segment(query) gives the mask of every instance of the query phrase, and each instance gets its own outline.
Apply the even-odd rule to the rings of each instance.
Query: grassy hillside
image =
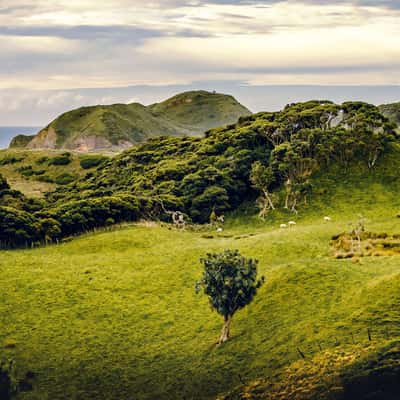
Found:
[[[96,160],[100,161],[106,159],[107,157],[95,154],[89,155],[46,150],[40,151],[34,151],[10,149],[8,150],[0,150],[0,174],[6,178],[12,189],[20,191],[28,196],[37,197],[42,197],[48,192],[53,190],[60,185],[64,185],[84,176],[96,167],[96,165],[90,165]]]
[[[308,397],[290,397],[320,399],[321,381],[316,389],[311,378],[318,367],[327,368],[326,379],[334,378],[335,390],[330,393],[330,399],[340,399],[340,373],[351,383],[376,365],[365,360],[386,359],[393,372],[398,364],[395,341],[400,339],[399,316],[400,270],[398,257],[370,257],[340,260],[333,258],[330,243],[331,236],[344,231],[363,214],[369,231],[399,234],[400,182],[397,172],[400,165],[400,150],[395,145],[369,174],[356,165],[346,171],[334,169],[316,178],[314,193],[307,206],[295,217],[282,211],[271,213],[264,222],[242,212],[232,215],[222,233],[205,228],[199,231],[178,231],[158,226],[127,226],[122,229],[85,236],[66,243],[33,250],[2,251],[0,259],[0,325],[1,358],[15,358],[20,379],[32,371],[33,391],[20,394],[19,399],[39,400],[48,399],[212,399],[237,387],[236,393],[247,393],[253,399],[268,398],[265,383],[269,381],[287,383],[287,390],[306,393]],[[214,347],[223,321],[211,311],[204,296],[195,294],[194,285],[201,275],[199,258],[208,251],[236,248],[246,255],[258,258],[260,272],[266,276],[266,282],[252,304],[234,317],[232,340],[219,348]],[[279,229],[279,223],[286,222],[294,217],[298,225],[290,229]],[[332,222],[324,222],[326,214],[332,218]],[[303,361],[299,350],[306,356]]]
[[[337,105],[323,100],[289,105],[278,113],[262,113],[240,118],[235,125],[209,131],[204,138],[156,138],[98,164],[84,156],[59,152],[18,168],[18,172],[33,180],[41,163],[45,174],[58,173],[56,168],[89,168],[88,174],[45,195],[45,199],[33,201],[10,189],[6,180],[0,175],[0,247],[35,249],[0,251],[0,359],[15,359],[18,378],[28,390],[18,395],[18,400],[105,399],[197,399],[390,400],[399,398],[400,272],[398,255],[400,246],[400,176],[400,145],[393,125],[374,106],[358,102]],[[259,259],[259,272],[267,278],[252,304],[234,315],[231,340],[219,347],[215,347],[223,319],[211,311],[205,296],[195,294],[195,284],[203,272],[198,259],[208,252],[239,248],[243,255]],[[156,221],[171,219],[168,210],[182,210],[188,222],[207,223],[212,212],[227,214],[228,218],[222,232],[207,224],[190,226],[184,231]],[[338,240],[347,234],[357,243],[355,228],[361,220],[363,231],[380,240],[361,243],[359,252],[337,253]],[[275,208],[264,209],[263,220],[257,217],[258,206],[269,196]],[[4,166],[16,174],[14,165],[27,160],[9,160]],[[395,395],[382,397],[382,389]],[[279,226],[294,221],[286,230]]]
[[[70,149],[84,151],[100,149],[120,150],[131,146],[135,143],[145,142],[147,138],[163,135],[171,136],[194,135],[200,135],[208,129],[235,122],[240,116],[251,113],[231,96],[201,91],[182,93],[161,103],[146,107],[138,103],[127,104],[101,105],[89,107],[83,107],[63,114],[52,122],[32,139],[23,136],[15,138],[10,147],[25,147],[29,148]]]
[[[160,116],[174,124],[180,126],[189,135],[200,134],[210,129],[223,125],[235,123],[240,116],[245,116],[251,113],[244,107],[232,96],[216,93],[211,93],[204,91],[193,91],[177,95],[163,102],[154,104],[148,107],[154,116]]]

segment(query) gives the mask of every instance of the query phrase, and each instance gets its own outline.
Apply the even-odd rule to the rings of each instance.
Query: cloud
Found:
[[[141,0],[110,0],[101,4],[94,0],[0,0],[0,52],[2,56],[0,69],[0,102],[11,105],[16,110],[54,110],[104,99],[114,99],[110,87],[115,91],[127,86],[144,84],[153,86],[188,85],[195,81],[239,81],[252,85],[275,84],[322,84],[329,85],[400,84],[400,50],[397,39],[400,34],[400,3],[393,0],[284,0],[257,1],[245,0],[156,0],[149,2]],[[86,88],[96,88],[108,92],[95,97],[86,97],[80,93]],[[20,100],[4,99],[7,88],[12,93],[30,93],[29,97],[19,96]],[[71,88],[79,91],[77,98],[69,95]],[[139,97],[140,93],[130,93],[126,100]],[[40,97],[34,101],[35,93]]]

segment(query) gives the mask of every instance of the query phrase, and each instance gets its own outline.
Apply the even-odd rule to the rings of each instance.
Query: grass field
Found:
[[[88,399],[210,399],[237,386],[262,377],[275,376],[284,368],[300,359],[298,348],[308,357],[318,356],[319,350],[363,348],[370,344],[367,329],[371,330],[373,343],[377,345],[400,338],[400,257],[365,257],[358,260],[337,260],[332,257],[329,241],[332,236],[347,229],[349,221],[355,222],[361,213],[366,219],[367,229],[376,232],[400,233],[400,219],[395,217],[400,209],[397,173],[389,158],[382,168],[362,179],[355,172],[340,179],[340,184],[328,177],[318,180],[313,201],[296,217],[279,213],[264,222],[239,214],[228,219],[224,232],[206,231],[175,231],[166,227],[126,226],[121,229],[83,236],[70,242],[38,249],[0,252],[0,358],[16,359],[18,375],[22,376],[28,371],[35,372],[34,391],[19,394],[18,398],[27,400]],[[237,314],[233,321],[232,340],[218,348],[214,347],[223,321],[209,309],[206,297],[195,293],[194,287],[202,272],[199,260],[206,252],[237,248],[245,255],[259,258],[259,270],[267,279],[252,304]],[[279,224],[290,219],[296,218],[297,225],[289,230],[279,229]],[[330,215],[332,222],[323,222],[324,215]],[[318,195],[322,187],[329,188],[328,192]]]

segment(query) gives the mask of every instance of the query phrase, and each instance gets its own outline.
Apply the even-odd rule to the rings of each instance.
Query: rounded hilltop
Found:
[[[152,137],[163,136],[197,136],[212,128],[236,122],[239,117],[251,114],[249,110],[231,96],[202,90],[182,93],[164,101],[147,106],[137,103],[87,106],[66,112],[58,117],[42,130],[33,136],[17,136],[11,143],[10,148],[45,149],[64,149],[82,151],[111,150],[122,150],[130,147],[134,144],[141,143]]]

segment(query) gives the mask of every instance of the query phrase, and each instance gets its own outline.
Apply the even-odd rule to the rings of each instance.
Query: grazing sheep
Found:
[[[324,218],[325,223],[326,222],[330,222],[332,219],[330,217],[326,216]]]
[[[218,233],[223,232],[223,228],[217,228],[217,232],[220,232]]]
[[[289,221],[288,224],[289,227],[297,225],[295,221]]]
[[[288,225],[286,224],[282,224],[281,223],[280,228],[284,229],[288,227]]]

